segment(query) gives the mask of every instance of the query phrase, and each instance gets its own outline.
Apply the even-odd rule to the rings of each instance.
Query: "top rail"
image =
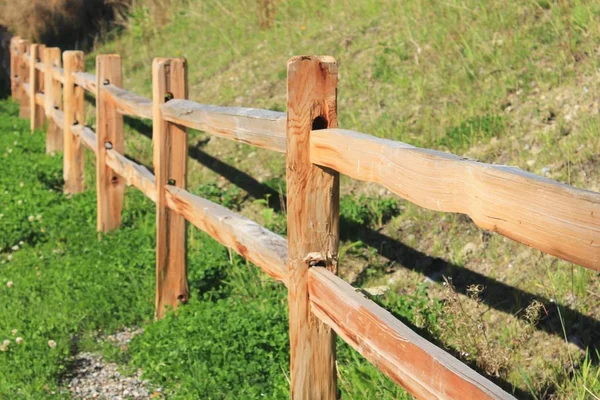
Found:
[[[381,184],[397,195],[425,208],[440,211],[468,214],[479,227],[497,232],[512,239],[547,253],[595,270],[600,270],[600,193],[579,189],[511,167],[481,163],[439,151],[418,148],[399,142],[382,139],[356,132],[339,129],[313,131],[311,135],[311,160],[316,164],[332,168],[353,178]]]
[[[142,118],[152,119],[152,100],[138,95],[113,85],[103,85],[103,90],[109,95],[107,100],[113,104],[121,114],[130,115]]]
[[[223,107],[200,104],[187,100],[174,99],[169,101],[161,106],[161,110],[165,119],[171,122],[180,124],[191,128],[205,131],[214,135],[258,147],[283,153],[286,151],[286,113],[259,109],[236,107]]]
[[[311,161],[316,164],[332,168],[355,179],[381,184],[397,195],[418,205],[436,211],[463,213],[471,217],[479,227],[493,231],[547,253],[592,269],[600,270],[600,194],[572,187],[511,167],[481,163],[438,151],[418,148],[400,142],[378,138],[349,130],[334,129],[313,131],[311,135]],[[205,105],[182,99],[173,99],[160,106],[165,120],[239,142],[282,153],[286,152],[286,113],[250,108]],[[151,119],[153,114],[151,100],[110,84],[103,86],[110,100],[121,113]],[[88,73],[74,73],[75,83],[97,96],[96,76]]]
[[[75,82],[75,84],[81,87],[90,92],[95,96],[97,95],[96,79],[95,75],[83,72],[74,72],[73,75]]]
[[[56,66],[52,66],[51,70],[52,78],[56,80],[63,84],[64,84],[64,69],[60,68]]]

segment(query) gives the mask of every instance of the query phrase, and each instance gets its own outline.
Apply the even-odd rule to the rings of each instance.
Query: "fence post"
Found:
[[[19,84],[20,88],[19,90],[20,112],[19,117],[25,119],[30,118],[30,114],[29,95],[25,89],[25,85],[29,80],[29,67],[26,60],[25,55],[29,47],[29,41],[21,39],[18,43],[18,49],[19,55],[18,66]]]
[[[45,121],[44,107],[36,103],[36,93],[44,91],[44,85],[43,72],[37,70],[36,64],[41,57],[45,46],[38,44],[31,44],[30,49],[29,78],[30,88],[29,107],[30,105],[30,126],[31,132],[42,127]]]
[[[185,189],[187,176],[187,133],[185,127],[164,121],[160,106],[170,99],[186,99],[188,94],[186,60],[181,58],[167,59],[156,58],[153,62],[152,72],[153,112],[153,160],[156,183],[156,286],[155,319],[162,318],[167,308],[176,309],[180,302],[186,303],[189,295],[186,272],[187,248],[186,219],[167,207],[165,185],[171,185]]]
[[[83,191],[84,175],[84,156],[79,137],[74,135],[72,131],[72,126],[84,122],[84,92],[82,88],[75,84],[73,72],[79,72],[84,70],[84,54],[80,51],[67,51],[63,53],[64,77],[63,97],[64,107],[64,128],[63,132],[64,148],[64,175],[65,185],[64,189],[65,193],[78,193]]]
[[[324,267],[336,273],[337,269],[339,233],[339,173],[331,169],[312,165],[310,158],[310,131],[337,127],[337,98],[338,64],[332,57],[314,57],[300,56],[288,60],[287,103],[287,144],[286,163],[289,276],[288,293],[290,349],[291,399],[337,399],[337,377],[335,361],[335,333],[313,315],[310,309],[307,283],[309,267]]]
[[[43,52],[43,62],[45,66],[44,81],[44,95],[45,105],[44,103],[45,112],[48,122],[46,138],[46,153],[52,153],[58,151],[62,151],[63,147],[63,134],[53,118],[54,111],[62,109],[61,98],[61,89],[60,82],[54,79],[53,67],[60,67],[60,61],[61,55],[59,47],[45,48]]]
[[[97,198],[97,231],[106,232],[116,229],[120,226],[125,185],[125,181],[106,165],[106,149],[112,149],[119,153],[124,154],[123,116],[117,110],[114,104],[109,101],[104,87],[108,85],[122,87],[122,69],[121,56],[114,54],[100,55],[96,57],[96,83],[97,87],[96,106],[96,123],[97,145],[96,172]]]
[[[18,75],[18,42],[21,38],[17,36],[13,36],[10,41],[10,71],[11,91],[11,95],[13,99],[18,99],[18,85],[17,81]]]

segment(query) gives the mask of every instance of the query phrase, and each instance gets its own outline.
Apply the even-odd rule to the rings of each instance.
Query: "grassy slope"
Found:
[[[340,61],[339,112],[341,126],[426,147],[446,150],[490,162],[514,165],[576,186],[598,191],[600,142],[597,94],[600,90],[597,73],[600,37],[597,21],[600,6],[594,1],[427,1],[291,1],[279,3],[271,28],[258,27],[255,1],[163,2],[169,12],[159,25],[151,8],[135,8],[128,29],[118,38],[101,46],[98,51],[123,54],[126,87],[144,94],[150,94],[150,64],[153,56],[184,56],[189,60],[190,98],[203,103],[285,109],[286,60],[296,54],[331,54]],[[343,180],[342,191],[347,195],[342,234],[342,274],[357,286],[390,286],[394,293],[413,293],[426,282],[428,298],[452,300],[454,294],[443,285],[442,275],[453,279],[462,307],[447,306],[433,336],[492,375],[498,375],[520,389],[544,398],[572,388],[570,371],[578,369],[585,353],[579,350],[600,341],[596,333],[600,316],[599,281],[594,273],[555,259],[496,235],[480,232],[468,218],[426,211],[402,201],[394,207],[379,206],[394,197],[377,187]],[[255,189],[262,183],[284,192],[283,157],[201,135],[192,137],[192,149],[200,149],[200,163],[191,163],[190,189],[207,182],[250,199],[241,204],[242,212],[279,231],[284,231],[284,216]],[[128,138],[128,153],[151,163],[148,143],[133,132]],[[524,310],[537,298],[541,322],[532,330]],[[256,178],[245,185],[237,173],[214,161],[213,156]],[[370,211],[367,219],[354,212],[352,203],[363,194],[357,208]],[[243,190],[233,186],[213,171],[224,173]]]

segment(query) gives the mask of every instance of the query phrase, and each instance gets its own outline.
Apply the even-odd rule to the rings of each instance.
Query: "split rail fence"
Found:
[[[337,395],[335,332],[375,366],[419,399],[508,399],[512,396],[449,354],[424,339],[336,275],[338,267],[339,217],[339,174],[382,185],[399,196],[427,209],[467,214],[481,228],[491,230],[549,254],[595,270],[600,270],[600,193],[578,189],[512,167],[486,164],[447,154],[337,128],[338,63],[331,57],[300,56],[292,58],[287,65],[287,113],[248,108],[202,105],[188,99],[187,64],[183,58],[156,58],[152,65],[152,100],[122,89],[121,58],[117,55],[99,55],[96,59],[96,76],[84,72],[84,54],[79,51],[61,51],[15,37],[11,41],[11,95],[20,102],[20,116],[31,119],[32,131],[47,122],[47,152],[64,151],[64,191],[70,193],[83,192],[84,146],[96,155],[97,230],[105,233],[120,226],[125,184],[135,186],[156,204],[156,318],[161,318],[166,307],[175,307],[189,299],[186,272],[186,220],[240,254],[288,288],[291,391],[292,399],[335,399]],[[226,208],[186,192],[187,150],[186,128],[198,129],[217,136],[286,154],[288,236],[287,240]],[[152,119],[153,172],[124,156],[123,115]],[[96,132],[84,125],[84,90],[96,98]]]

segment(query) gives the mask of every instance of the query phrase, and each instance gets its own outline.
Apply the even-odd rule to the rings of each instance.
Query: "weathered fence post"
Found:
[[[289,316],[291,393],[291,399],[335,399],[337,395],[337,376],[335,362],[335,333],[312,314],[309,304],[308,281],[308,269],[314,266],[324,267],[332,271],[337,272],[339,232],[339,173],[331,169],[312,165],[310,158],[310,130],[337,128],[337,98],[338,64],[332,57],[293,57],[288,63],[287,102],[287,150],[286,161],[289,276],[288,293]]]
[[[18,59],[19,90],[20,112],[19,117],[25,119],[30,118],[30,111],[29,94],[26,89],[25,85],[29,80],[29,67],[25,55],[29,47],[29,41],[21,39],[18,43],[19,61]]]
[[[64,77],[63,97],[64,107],[64,128],[63,132],[64,146],[64,171],[63,171],[65,183],[64,191],[67,193],[78,193],[83,191],[84,175],[84,157],[83,150],[79,137],[74,135],[72,131],[72,126],[80,123],[83,124],[84,118],[84,89],[75,84],[74,72],[79,72],[84,70],[84,54],[80,51],[67,51],[63,53]]]
[[[11,95],[14,99],[18,99],[18,61],[19,57],[18,52],[18,43],[21,38],[17,36],[13,36],[10,41],[10,71],[11,91]]]
[[[187,167],[187,133],[184,127],[164,120],[160,106],[170,99],[186,99],[188,95],[187,78],[187,67],[185,59],[177,58],[174,59],[154,59],[152,70],[153,102],[153,160],[156,183],[156,226],[157,230],[156,243],[156,301],[155,318],[160,319],[168,307],[176,309],[180,302],[187,302],[189,296],[186,271],[187,252],[186,218],[167,208],[165,184],[186,189]]]
[[[121,56],[114,54],[109,55],[99,55],[96,59],[96,83],[97,87],[96,106],[96,123],[97,145],[96,172],[97,198],[97,231],[106,232],[116,229],[120,226],[125,186],[125,181],[106,165],[106,153],[109,148],[124,155],[123,116],[117,110],[115,106],[110,100],[104,87],[110,85],[122,87],[122,69]]]
[[[41,58],[45,45],[37,44],[31,44],[30,49],[29,78],[30,90],[29,104],[30,110],[30,128],[32,132],[36,129],[43,127],[45,120],[45,115],[43,106],[37,104],[36,97],[36,93],[44,91],[44,82],[42,72],[36,68],[36,64]]]
[[[61,53],[58,47],[44,49],[43,56],[43,62],[45,66],[44,79],[44,98],[45,102],[44,106],[48,124],[46,138],[46,152],[50,153],[62,150],[64,142],[63,137],[63,133],[52,117],[55,110],[62,109],[61,98],[61,87],[60,82],[54,79],[53,67],[60,67],[60,63]]]

